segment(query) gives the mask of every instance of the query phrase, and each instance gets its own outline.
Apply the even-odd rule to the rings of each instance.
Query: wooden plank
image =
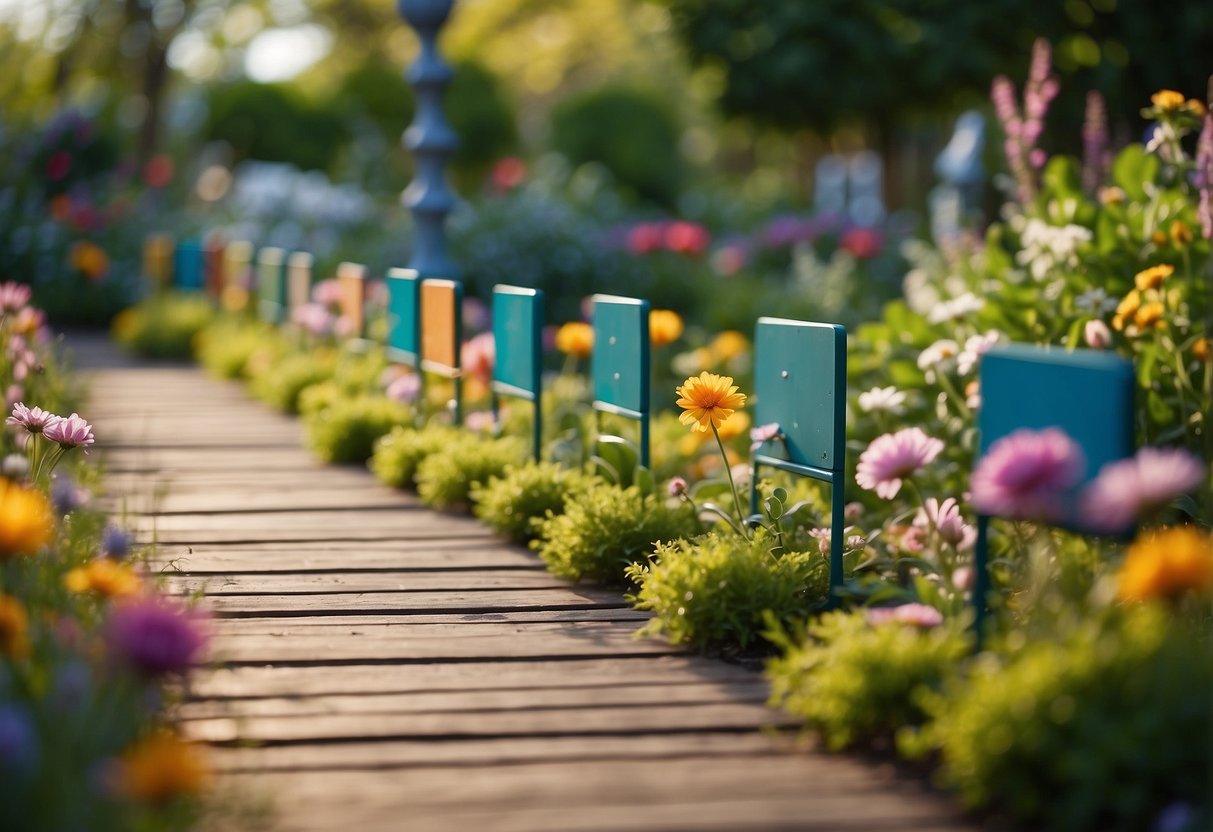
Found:
[[[311,617],[293,617],[285,621],[278,617],[256,618],[226,618],[213,620],[210,625],[217,635],[234,634],[270,634],[281,633],[284,627],[290,627],[292,631],[303,632],[311,628],[354,628],[372,626],[389,625],[397,630],[427,624],[458,624],[466,628],[509,623],[537,623],[606,621],[615,622],[631,622],[637,627],[650,618],[650,613],[628,607],[602,607],[587,609],[527,611],[519,612],[482,611],[432,614],[419,613],[408,615],[330,615]]]
[[[542,568],[542,563],[534,552],[498,543],[493,539],[479,535],[474,537],[451,537],[432,539],[396,539],[359,541],[356,553],[347,550],[341,541],[303,541],[287,544],[277,543],[201,544],[197,548],[164,543],[151,554],[151,561],[157,567],[192,575],[223,574],[296,573],[367,570],[462,570],[515,568],[528,569]]]
[[[587,588],[572,589],[485,592],[463,591],[444,592],[392,593],[377,592],[345,594],[303,595],[277,598],[270,596],[216,596],[209,599],[206,605],[220,617],[305,616],[332,614],[373,613],[405,615],[411,612],[510,611],[577,609],[597,607],[624,607],[625,603],[619,594],[609,591]]]
[[[279,574],[242,575],[236,574],[199,577],[170,577],[168,584],[170,591],[181,594],[205,593],[209,596],[270,594],[277,595],[362,592],[382,592],[457,591],[464,590],[487,591],[566,588],[568,583],[542,570],[529,570],[436,572],[378,571],[367,573]]]

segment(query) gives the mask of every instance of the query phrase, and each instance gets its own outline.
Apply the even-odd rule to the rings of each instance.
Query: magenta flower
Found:
[[[908,603],[892,607],[881,607],[865,609],[865,614],[869,624],[876,626],[892,622],[909,624],[922,629],[930,629],[943,623],[943,616],[938,610],[931,606],[919,603]]]
[[[120,603],[110,612],[105,631],[106,641],[115,656],[143,673],[154,675],[184,671],[192,666],[206,645],[207,637],[204,626],[204,617],[163,598],[145,597]]]
[[[69,417],[55,417],[47,423],[42,433],[48,440],[58,443],[62,449],[70,449],[78,447],[92,445],[95,440],[92,431],[92,426],[76,413],[73,412]]]
[[[495,340],[493,334],[488,331],[477,335],[463,343],[461,351],[462,367],[467,374],[480,380],[487,385],[491,381],[496,358],[495,351]]]
[[[966,549],[972,546],[976,538],[976,529],[965,522],[955,498],[947,498],[942,503],[935,498],[927,498],[914,519],[914,525],[929,531],[934,528],[942,541],[956,549]]]
[[[416,401],[421,391],[421,381],[420,376],[414,373],[406,373],[391,381],[385,389],[385,395],[389,398],[403,404],[411,404]]]
[[[1200,460],[1184,449],[1144,447],[1132,458],[1111,463],[1103,467],[1097,477],[1085,488],[1080,500],[1081,516],[1092,530],[1107,533],[1123,532],[1152,511],[1200,485],[1209,474]]]
[[[0,284],[0,314],[20,312],[31,301],[31,290],[29,286],[11,281]]]
[[[944,443],[940,440],[929,436],[918,427],[903,429],[893,434],[885,434],[873,440],[861,455],[857,466],[856,483],[866,490],[874,490],[882,499],[893,499],[899,491],[904,479],[931,462],[943,451]]]
[[[41,433],[52,423],[61,417],[37,407],[29,408],[21,402],[17,402],[14,406],[11,414],[6,420],[6,425],[23,427],[30,433],[36,434]]]
[[[973,506],[982,514],[1022,519],[1038,519],[1055,520],[1064,516],[1068,493],[1080,480],[1086,466],[1081,448],[1066,434],[1056,427],[1040,431],[1020,430],[999,439],[977,463],[970,480]]]

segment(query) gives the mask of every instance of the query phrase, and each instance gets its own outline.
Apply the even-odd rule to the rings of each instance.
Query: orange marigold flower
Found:
[[[1124,600],[1142,600],[1177,597],[1189,591],[1202,592],[1213,588],[1213,538],[1189,526],[1170,528],[1134,542],[1129,548],[1126,559],[1118,575],[1119,595]]]
[[[1174,272],[1174,266],[1167,264],[1160,264],[1141,271],[1135,276],[1134,280],[1137,290],[1142,291],[1150,289],[1158,289]],[[1118,313],[1121,311],[1118,306]]]
[[[32,555],[47,545],[51,540],[53,529],[53,518],[50,506],[45,496],[39,491],[19,485],[6,479],[0,479],[0,561],[18,555]]]
[[[87,240],[82,240],[73,243],[69,251],[69,261],[71,268],[83,273],[88,280],[95,281],[100,280],[109,270],[109,258],[101,247]]]
[[[1151,235],[1151,240],[1156,246],[1161,247],[1166,246],[1168,242],[1168,238],[1165,231],[1156,228]]]
[[[1211,345],[1208,337],[1201,337],[1194,343],[1192,348],[1193,356],[1199,361],[1206,363],[1210,362],[1211,352]]]
[[[589,324],[582,322],[570,322],[561,326],[556,333],[555,342],[556,349],[562,353],[580,358],[587,358],[591,355],[594,339],[593,329]]]
[[[727,330],[718,334],[710,346],[710,350],[718,361],[727,362],[749,350],[749,342],[745,335],[735,330]]]
[[[70,570],[64,578],[64,583],[69,590],[78,593],[92,592],[103,597],[126,597],[136,594],[142,585],[139,576],[129,567],[106,558],[97,558],[83,566]]]
[[[1180,220],[1174,220],[1169,227],[1169,232],[1171,240],[1176,247],[1183,247],[1191,243],[1194,237],[1191,227]]]
[[[744,406],[746,398],[733,383],[733,378],[702,371],[701,375],[689,377],[676,391],[679,397],[675,403],[685,411],[678,417],[681,423],[703,432],[715,430],[737,410]]]
[[[652,310],[649,319],[650,337],[651,343],[655,346],[662,346],[676,341],[682,334],[684,330],[683,319],[674,310]]]
[[[1161,302],[1154,301],[1143,305],[1134,315],[1134,323],[1140,329],[1144,330],[1152,327],[1159,326],[1163,323],[1163,319],[1165,308]]]
[[[24,607],[17,598],[7,595],[0,595],[0,653],[12,659],[24,658],[29,652],[28,629],[28,616]]]
[[[1151,102],[1159,111],[1171,111],[1180,109],[1185,105],[1186,100],[1183,94],[1174,90],[1164,89],[1154,93],[1151,97]]]
[[[1140,294],[1137,290],[1131,290],[1120,302],[1117,307],[1114,315],[1112,321],[1113,328],[1119,331],[1123,329],[1126,321],[1130,318],[1140,309],[1142,301]]]
[[[1186,103],[1186,108],[1189,112],[1198,117],[1203,117],[1206,112],[1206,107],[1202,102],[1196,99],[1189,99]]]
[[[207,788],[211,777],[210,767],[195,746],[167,733],[157,733],[140,740],[122,752],[111,771],[113,789],[119,796],[150,803],[162,802],[175,797],[199,794]]]

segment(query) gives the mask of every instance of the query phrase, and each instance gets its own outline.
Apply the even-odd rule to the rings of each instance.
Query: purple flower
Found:
[[[31,290],[29,286],[10,281],[0,284],[0,314],[19,312],[31,301]]]
[[[782,438],[782,432],[778,423],[769,423],[752,428],[750,433],[751,443],[751,450],[757,450],[760,446],[766,442]]]
[[[1085,468],[1085,459],[1080,447],[1060,429],[1051,428],[1040,431],[1019,430],[998,440],[978,462],[969,481],[973,505],[982,514],[1022,519],[1057,519],[1064,515],[1066,493],[1079,482]]]
[[[931,606],[919,603],[909,603],[891,607],[882,607],[865,609],[865,614],[869,624],[876,626],[892,622],[910,624],[921,629],[929,629],[940,625],[943,621],[943,616],[938,610]]]
[[[1089,193],[1094,194],[1103,180],[1109,164],[1107,112],[1104,99],[1098,91],[1090,90],[1087,95],[1082,137],[1083,142],[1082,179],[1084,189]]]
[[[1108,533],[1124,532],[1150,512],[1200,485],[1208,475],[1205,464],[1185,449],[1144,447],[1132,458],[1111,463],[1103,467],[1098,475],[1085,489],[1080,499],[1081,515],[1093,530]]]
[[[95,442],[91,425],[76,413],[73,412],[69,417],[56,417],[45,426],[42,434],[49,440],[55,442],[63,449],[70,449],[78,447],[91,445]]]
[[[875,491],[882,499],[893,499],[899,491],[904,479],[931,462],[943,451],[944,443],[940,440],[929,436],[918,427],[904,429],[892,434],[885,434],[873,440],[861,455],[857,466],[856,481],[862,488]]]
[[[40,755],[37,731],[30,714],[26,708],[17,703],[0,703],[0,770],[12,775],[22,776],[32,774],[37,767]]]
[[[305,303],[295,308],[291,315],[292,322],[306,330],[314,336],[323,336],[331,333],[335,326],[336,318],[324,305],[317,303]]]
[[[490,313],[488,308],[478,297],[464,297],[461,310],[463,323],[466,330],[473,332],[480,332],[487,329],[491,321]]]
[[[151,675],[183,671],[192,666],[206,644],[207,637],[203,630],[202,617],[164,598],[144,597],[121,603],[112,609],[106,627],[106,640],[115,655],[138,670]]]
[[[670,497],[682,497],[688,493],[688,483],[683,477],[674,477],[667,483],[667,490]]]
[[[71,477],[63,475],[55,475],[52,479],[50,490],[51,502],[56,511],[61,515],[69,513],[88,504],[93,494],[87,489],[78,486]]]
[[[12,414],[6,420],[6,424],[10,426],[19,426],[34,434],[41,433],[55,420],[61,417],[37,407],[29,408],[21,402],[17,402],[13,407]]]
[[[132,534],[117,526],[107,524],[103,530],[99,548],[102,555],[116,560],[124,558],[130,551],[132,543]]]
[[[416,401],[421,391],[421,380],[419,375],[412,373],[408,373],[400,376],[388,384],[385,391],[385,395],[392,400],[405,404],[410,404]]]
[[[1202,233],[1205,239],[1213,239],[1213,113],[1206,113],[1198,139],[1195,161],[1195,184],[1199,192],[1199,201],[1197,213],[1202,229]]]

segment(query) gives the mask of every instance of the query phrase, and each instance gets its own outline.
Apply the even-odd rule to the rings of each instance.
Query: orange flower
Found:
[[[0,652],[12,659],[24,658],[29,653],[28,628],[28,617],[23,605],[17,598],[7,595],[0,595]]]
[[[106,558],[97,558],[83,566],[70,570],[64,578],[65,586],[70,590],[80,594],[91,592],[104,597],[126,597],[136,594],[140,588],[140,577],[129,567]]]
[[[1120,302],[1117,307],[1114,315],[1112,321],[1113,328],[1118,331],[1123,330],[1126,321],[1134,315],[1140,309],[1142,302],[1140,294],[1137,290],[1131,290]]]
[[[140,740],[122,752],[112,771],[112,785],[115,792],[124,797],[149,803],[162,802],[178,796],[199,794],[207,788],[211,777],[210,767],[194,745],[183,741],[170,733],[157,733]]]
[[[750,425],[750,419],[746,413],[742,412],[738,412],[729,418],[720,425],[718,431],[721,440],[728,441],[746,433],[749,429]]]
[[[1134,542],[1130,547],[1125,561],[1118,575],[1119,595],[1124,600],[1144,600],[1158,598],[1175,598],[1189,591],[1203,592],[1213,588],[1213,538],[1190,527],[1173,527]]]
[[[1162,325],[1163,321],[1164,309],[1163,303],[1155,301],[1143,305],[1134,315],[1134,323],[1140,329],[1144,330],[1153,327]]]
[[[57,222],[62,222],[70,216],[72,205],[70,197],[64,194],[59,194],[51,199],[49,204],[51,217]]]
[[[588,358],[592,351],[594,336],[593,329],[589,324],[582,322],[571,322],[563,325],[557,332],[555,339],[555,346],[560,352],[580,358]]]
[[[0,561],[18,555],[32,555],[47,545],[52,538],[53,522],[51,508],[45,496],[39,491],[22,486],[5,479],[0,479]]]
[[[104,250],[92,242],[85,240],[74,242],[69,251],[69,262],[72,268],[83,273],[90,281],[97,281],[104,277],[109,268],[109,260]]]
[[[1173,90],[1165,89],[1154,93],[1151,97],[1151,102],[1159,111],[1170,111],[1177,110],[1183,107],[1186,103],[1185,98],[1182,93]]]
[[[1160,264],[1141,271],[1135,276],[1134,280],[1137,290],[1142,291],[1160,288],[1166,279],[1174,274],[1174,266],[1167,264]]]
[[[726,362],[746,352],[749,348],[749,342],[743,334],[735,330],[727,330],[719,334],[712,342],[710,350],[719,361]]]
[[[1192,349],[1193,355],[1199,362],[1206,363],[1210,362],[1211,351],[1210,340],[1206,337],[1201,337],[1194,343]]]
[[[652,345],[660,347],[675,341],[683,334],[684,326],[682,318],[675,312],[671,310],[653,310],[649,315],[650,338]]]
[[[1174,220],[1169,227],[1169,232],[1171,239],[1175,246],[1179,247],[1183,247],[1191,243],[1194,235],[1191,228],[1185,223],[1180,220]]]
[[[721,376],[704,371],[698,376],[689,377],[676,391],[679,397],[676,403],[685,411],[678,417],[681,423],[701,432],[715,430],[737,410],[744,406],[746,398],[733,383],[733,378]]]

